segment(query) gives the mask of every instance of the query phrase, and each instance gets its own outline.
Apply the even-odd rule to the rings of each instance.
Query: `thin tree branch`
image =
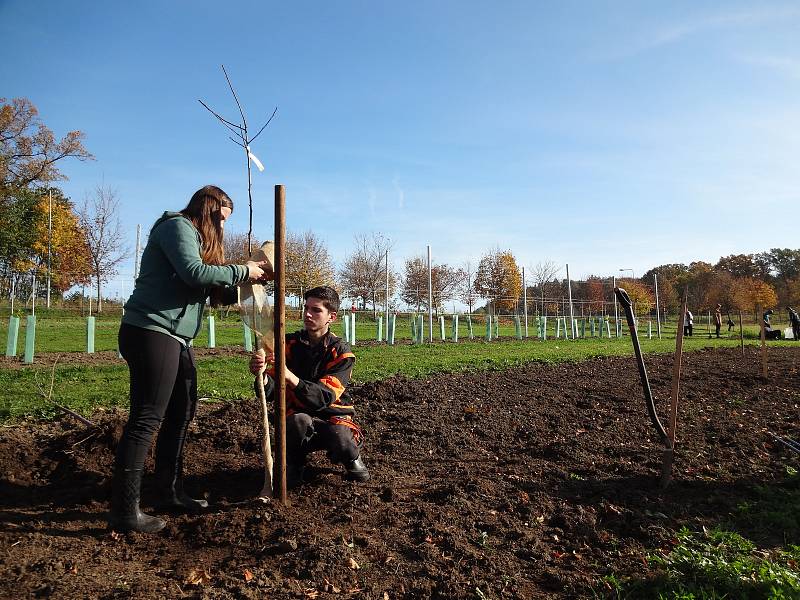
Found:
[[[234,133],[241,137],[241,133],[242,127],[238,125],[232,123],[221,116],[212,109],[206,104],[202,100],[198,99],[200,103],[229,129]]]
[[[229,139],[241,147],[246,149],[246,145],[230,136],[229,135]]]
[[[278,107],[276,106],[272,114],[267,121],[258,132],[255,136],[254,136],[247,142],[248,144],[253,142],[263,131],[269,124],[275,115],[277,111]]]
[[[52,399],[52,395],[54,386],[55,370],[60,356],[56,356],[51,369],[49,389],[45,392],[44,388],[40,383],[38,377],[38,371],[34,373],[34,379],[40,394],[46,401],[52,404],[57,408],[73,417],[87,426],[93,428],[97,428],[96,424],[68,408],[57,403]]]
[[[247,128],[247,124],[245,116],[237,95],[233,87],[230,79],[225,69],[224,65],[221,65],[224,74],[234,98],[240,113],[242,120],[243,128],[246,135]],[[249,143],[247,141],[245,134],[245,143]]]

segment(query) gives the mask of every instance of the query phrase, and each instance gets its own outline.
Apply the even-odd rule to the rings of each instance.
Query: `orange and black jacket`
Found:
[[[346,391],[355,361],[355,356],[351,351],[349,345],[340,338],[329,332],[315,346],[310,344],[305,330],[285,335],[285,346],[286,366],[301,380],[293,390],[286,386],[286,412],[287,416],[298,412],[351,428],[357,437],[361,436],[360,430],[353,420],[355,413],[351,397]],[[275,369],[273,365],[267,372],[274,379]],[[265,383],[271,388],[275,384],[270,381]],[[271,395],[273,389],[268,389],[266,394]]]

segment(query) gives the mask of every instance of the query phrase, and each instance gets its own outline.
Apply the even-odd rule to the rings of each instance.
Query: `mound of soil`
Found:
[[[685,355],[673,483],[664,491],[658,485],[663,447],[647,417],[634,359],[604,358],[578,364],[532,365],[511,370],[437,376],[425,380],[390,379],[352,389],[367,438],[365,457],[373,476],[367,484],[346,483],[324,456],[313,456],[306,484],[289,494],[290,506],[254,500],[262,485],[257,403],[203,404],[193,427],[186,460],[187,490],[208,497],[212,509],[201,516],[169,515],[166,529],[156,535],[110,533],[106,525],[112,458],[126,415],[118,412],[95,413],[96,431],[67,419],[0,429],[0,597],[183,598],[540,598],[603,595],[603,575],[648,577],[647,549],[670,549],[676,528],[710,526],[726,518],[740,503],[752,499],[754,485],[779,484],[798,459],[768,433],[797,437],[800,347],[770,350],[770,376],[760,378],[757,351],[711,350]],[[671,356],[647,358],[652,387],[665,423],[672,368]],[[765,548],[785,543],[780,531],[745,532]],[[143,504],[147,507],[153,499],[152,482],[145,480]]]

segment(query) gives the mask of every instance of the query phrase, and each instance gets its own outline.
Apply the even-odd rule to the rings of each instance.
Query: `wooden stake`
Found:
[[[274,267],[275,299],[274,327],[275,345],[276,393],[276,443],[277,481],[273,481],[279,499],[283,505],[287,505],[286,468],[286,384],[285,375],[286,369],[285,344],[285,187],[281,185],[275,185],[275,263]]]
[[[743,322],[742,313],[743,312],[739,311],[739,318],[740,340],[740,344],[742,356],[744,356],[744,351],[743,330]]]
[[[766,343],[765,324],[764,319],[762,313],[762,309],[760,305],[757,308],[757,316],[762,315],[760,322],[761,356],[762,354],[762,377],[767,378],[767,352]]]
[[[673,374],[671,390],[671,399],[670,418],[668,431],[669,441],[669,448],[664,451],[661,478],[661,486],[666,487],[670,484],[671,479],[676,437],[677,421],[677,414],[680,384],[682,361],[682,349],[684,328],[687,306],[687,293],[685,290],[682,302],[676,337],[676,347],[673,364]]]

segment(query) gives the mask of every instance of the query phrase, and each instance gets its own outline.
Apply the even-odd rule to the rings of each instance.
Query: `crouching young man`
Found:
[[[356,359],[348,344],[329,331],[330,324],[336,320],[340,302],[337,292],[330,287],[320,286],[307,291],[304,296],[303,329],[285,336],[286,380],[286,424],[287,488],[295,487],[302,483],[307,454],[319,450],[325,450],[330,460],[343,465],[345,479],[363,482],[369,479],[369,472],[360,455],[364,440],[362,431],[354,420],[354,407],[346,389]],[[275,388],[274,354],[266,357],[266,363],[271,365],[265,374],[265,389],[268,399],[273,396]],[[265,362],[257,353],[250,360],[250,371],[254,374],[259,373]]]

